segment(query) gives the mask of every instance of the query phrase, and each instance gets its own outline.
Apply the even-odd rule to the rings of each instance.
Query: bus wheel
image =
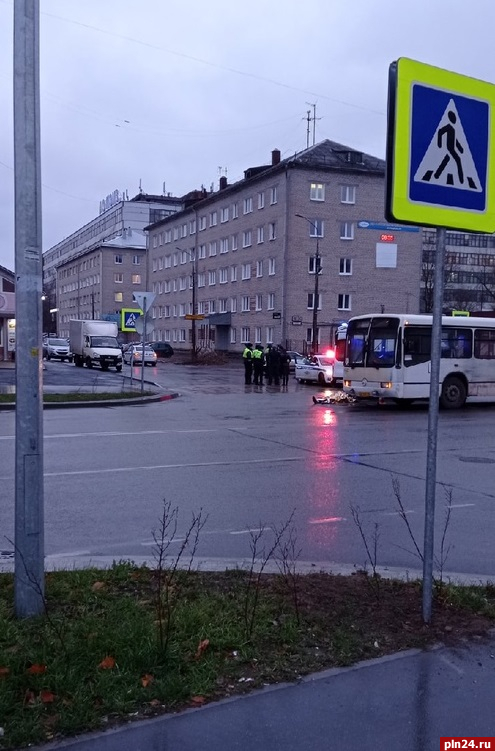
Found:
[[[465,404],[467,395],[466,387],[462,380],[455,376],[448,376],[443,383],[440,399],[441,406],[446,409],[457,409],[461,407]]]

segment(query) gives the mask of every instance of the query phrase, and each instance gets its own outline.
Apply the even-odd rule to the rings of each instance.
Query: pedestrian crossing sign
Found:
[[[136,320],[142,316],[142,310],[134,308],[135,309],[123,308],[121,311],[121,330],[128,332],[136,332]]]
[[[424,226],[439,226],[470,231],[495,232],[495,190],[492,186],[495,178],[495,85],[405,58],[401,58],[390,66],[387,147],[386,216],[388,220]]]

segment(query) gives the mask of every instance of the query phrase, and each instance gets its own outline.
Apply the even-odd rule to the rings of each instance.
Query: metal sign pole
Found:
[[[148,309],[147,306],[147,299],[145,296],[143,299],[142,311],[143,309],[143,322],[142,345],[142,355],[141,378],[141,394],[145,393],[144,392],[144,378],[145,356],[146,328],[147,316]]]
[[[27,617],[42,614],[44,609],[44,529],[42,365],[41,358],[42,324],[41,197],[39,75],[39,0],[19,0],[14,3],[14,140],[15,208],[16,338],[16,409],[15,466],[15,612],[18,617]]]
[[[442,313],[444,277],[444,261],[446,241],[446,228],[437,228],[437,238],[434,283],[433,316],[431,338],[431,369],[427,445],[424,539],[423,562],[423,620],[427,623],[431,622],[432,610],[432,593],[433,571],[436,472],[439,401]]]

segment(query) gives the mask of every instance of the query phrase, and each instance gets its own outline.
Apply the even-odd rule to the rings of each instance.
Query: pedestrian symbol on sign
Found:
[[[126,324],[128,328],[135,326],[136,320],[136,316],[134,313],[130,313],[126,321]]]
[[[414,181],[469,191],[482,192],[482,187],[465,133],[453,99],[450,99],[428,147],[414,175]]]

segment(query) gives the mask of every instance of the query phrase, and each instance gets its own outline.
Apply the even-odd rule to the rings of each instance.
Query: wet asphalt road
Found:
[[[377,565],[420,569],[406,526],[399,516],[391,479],[396,478],[412,532],[421,546],[423,531],[424,483],[426,460],[427,407],[419,406],[409,410],[363,405],[313,406],[311,397],[319,388],[298,385],[292,377],[287,391],[274,387],[244,387],[241,367],[192,367],[167,361],[145,371],[145,377],[181,396],[175,400],[139,406],[49,410],[44,413],[46,554],[142,558],[152,554],[152,531],[157,528],[163,500],[179,508],[179,536],[186,531],[192,514],[202,509],[207,518],[197,554],[216,560],[249,558],[252,530],[271,525],[279,527],[293,514],[301,560],[316,564],[334,562],[362,566],[367,559],[364,544],[352,517],[351,505],[359,510],[364,535],[370,543],[375,529],[379,534]],[[495,501],[495,406],[472,407],[458,412],[441,412],[438,445],[437,543],[441,539],[446,505],[452,507],[445,548],[450,547],[445,570],[494,576]],[[0,412],[1,465],[0,549],[10,549],[5,537],[13,537],[14,501],[14,412]],[[81,380],[110,385],[123,381],[118,373],[81,370],[67,363],[49,362],[43,378],[46,384],[82,386]],[[13,378],[13,371],[0,371],[0,385]],[[273,540],[273,533],[267,530],[262,538],[268,547]]]

